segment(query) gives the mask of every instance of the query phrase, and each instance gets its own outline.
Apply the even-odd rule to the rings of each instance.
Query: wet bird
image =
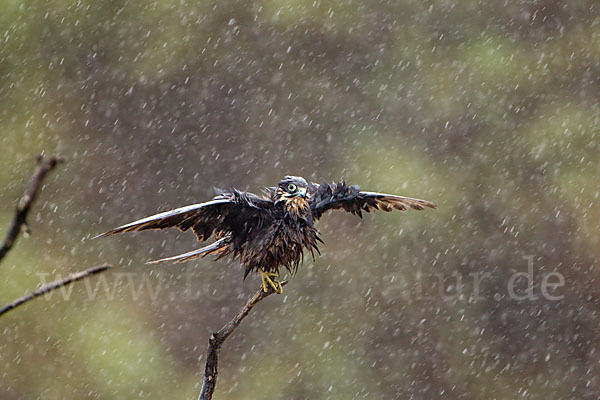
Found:
[[[238,259],[245,268],[244,279],[253,270],[261,275],[263,291],[267,292],[270,286],[276,293],[282,293],[282,286],[278,279],[280,267],[284,267],[293,275],[303,259],[304,251],[308,251],[314,259],[315,253],[319,253],[318,242],[323,243],[314,224],[326,211],[338,209],[363,217],[361,212],[403,210],[409,209],[422,210],[426,207],[437,208],[434,203],[424,200],[360,190],[358,186],[348,186],[344,182],[315,184],[309,183],[302,177],[287,176],[274,187],[266,188],[261,196],[235,189],[229,190],[215,189],[216,196],[210,201],[179,208],[147,217],[119,227],[97,236],[103,237],[125,232],[176,227],[183,231],[192,230],[201,243],[214,236],[216,240],[208,246],[179,255],[152,261],[148,263],[173,262],[182,262],[209,255],[216,255],[217,259],[231,255],[233,260]]]

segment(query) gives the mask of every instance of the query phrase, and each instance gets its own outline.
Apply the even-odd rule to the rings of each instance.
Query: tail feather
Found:
[[[145,264],[155,264],[172,261],[172,262],[179,263],[191,260],[196,258],[203,257],[209,255],[218,255],[220,258],[224,256],[226,252],[228,244],[227,238],[223,238],[208,246],[182,254],[170,257],[157,260],[149,261]]]

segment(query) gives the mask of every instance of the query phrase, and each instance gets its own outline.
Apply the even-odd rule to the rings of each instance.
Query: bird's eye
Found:
[[[297,187],[295,184],[291,183],[289,184],[288,184],[287,188],[289,192],[292,192],[296,191]]]

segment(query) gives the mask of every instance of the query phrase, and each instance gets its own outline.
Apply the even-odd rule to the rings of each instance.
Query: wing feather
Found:
[[[356,215],[362,217],[362,212],[370,212],[376,210],[380,210],[388,212],[395,210],[404,211],[408,209],[423,210],[427,207],[436,209],[436,205],[430,201],[382,193],[366,191],[361,191],[357,185],[349,186],[342,182],[335,184],[323,183],[319,186],[313,185],[313,188],[310,199],[311,203],[311,208],[314,218],[319,219],[325,211],[336,209],[341,209]]]
[[[182,207],[150,216],[144,218],[121,226],[96,236],[93,239],[110,236],[118,233],[135,231],[139,231],[151,229],[162,229],[170,227],[179,226],[185,227],[185,222],[192,220],[199,214],[199,210],[208,207],[231,203],[231,199],[218,199],[202,203]],[[182,230],[190,229],[188,227]]]
[[[121,226],[99,235],[94,238],[104,237],[124,232],[141,231],[151,229],[161,229],[176,227],[183,231],[192,229],[200,241],[206,240],[214,233],[219,238],[230,232],[235,234],[240,227],[262,223],[260,218],[267,218],[268,214],[265,210],[266,206],[270,205],[271,201],[259,197],[250,193],[234,190],[230,192],[222,190],[212,201],[186,206],[147,217]]]
[[[229,242],[230,237],[225,237],[205,247],[182,254],[174,256],[156,260],[146,262],[146,264],[155,264],[172,261],[176,263],[180,263],[197,258],[202,257],[209,255],[218,255],[226,253]]]
[[[426,200],[424,200],[394,195],[372,192],[361,191],[360,196],[364,198],[373,198],[378,209],[390,212],[394,209],[404,211],[408,208],[420,211],[424,210],[426,206],[433,209],[437,208],[436,204]]]

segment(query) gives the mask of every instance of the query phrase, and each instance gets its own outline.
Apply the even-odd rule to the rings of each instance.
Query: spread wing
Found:
[[[319,219],[325,211],[336,209],[340,209],[362,217],[362,211],[369,212],[376,210],[381,210],[389,212],[395,209],[404,211],[410,208],[416,210],[424,210],[425,207],[436,208],[435,204],[429,201],[382,193],[363,191],[357,186],[348,186],[343,182],[335,184],[323,183],[320,185],[311,185],[311,192],[310,200],[311,210],[315,219]]]
[[[269,218],[268,208],[272,205],[272,201],[262,198],[250,193],[234,190],[230,191],[219,191],[219,195],[212,200],[207,202],[187,206],[150,216],[119,227],[97,236],[95,238],[110,236],[122,232],[141,231],[151,229],[161,229],[176,227],[183,232],[191,228],[196,235],[199,241],[206,241],[213,233],[219,238],[230,232],[234,236],[251,231],[254,226],[259,226]]]

